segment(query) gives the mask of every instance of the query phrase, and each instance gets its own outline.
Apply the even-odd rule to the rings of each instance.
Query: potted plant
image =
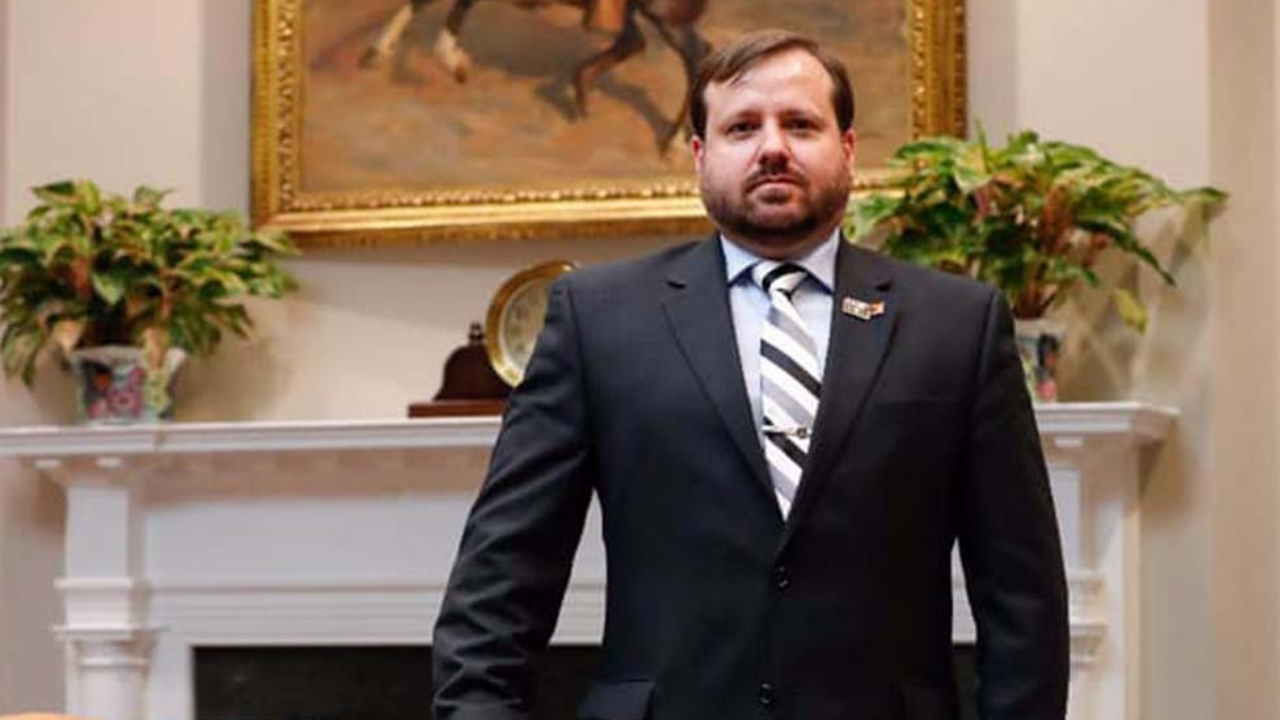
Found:
[[[64,356],[81,382],[78,397],[82,417],[92,422],[121,422],[169,418],[172,412],[171,385],[174,373],[186,355],[209,355],[228,331],[244,337],[252,324],[240,298],[251,295],[278,298],[297,287],[294,279],[276,264],[277,257],[298,254],[294,245],[282,234],[249,231],[236,213],[162,207],[165,192],[142,186],[129,197],[103,193],[93,182],[68,180],[33,189],[40,202],[20,225],[0,231],[0,348],[5,374],[32,384],[40,354],[50,345]]]
[[[981,131],[973,142],[949,137],[927,138],[901,145],[889,162],[901,171],[890,182],[890,192],[867,194],[851,202],[848,232],[854,238],[873,231],[881,236],[884,253],[969,276],[995,285],[1004,292],[1018,325],[1019,346],[1032,390],[1040,400],[1055,400],[1057,395],[1052,373],[1061,343],[1061,331],[1043,318],[1082,283],[1098,289],[1103,284],[1094,267],[1104,253],[1119,251],[1152,268],[1167,284],[1174,284],[1173,277],[1133,230],[1134,219],[1151,209],[1166,206],[1217,207],[1227,195],[1211,187],[1177,190],[1142,170],[1113,162],[1088,147],[1040,139],[1035,132],[1025,131],[1010,136],[1005,147],[991,147]],[[1110,296],[1124,322],[1140,331],[1146,327],[1147,311],[1138,299],[1122,287],[1112,287]]]

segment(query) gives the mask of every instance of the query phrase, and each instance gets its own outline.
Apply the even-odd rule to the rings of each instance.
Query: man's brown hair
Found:
[[[816,41],[792,32],[783,30],[763,30],[745,35],[728,45],[713,52],[702,61],[690,89],[689,114],[694,134],[698,137],[705,137],[707,114],[704,90],[712,83],[724,83],[734,80],[765,59],[789,50],[798,49],[807,52],[823,65],[832,81],[832,103],[840,130],[844,132],[852,127],[855,107],[854,92],[845,66],[839,59],[822,49]]]

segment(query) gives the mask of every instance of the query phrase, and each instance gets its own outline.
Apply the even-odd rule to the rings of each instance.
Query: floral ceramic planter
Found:
[[[1058,364],[1065,337],[1065,325],[1056,321],[1043,319],[1027,320],[1017,319],[1015,323],[1015,336],[1028,390],[1033,399],[1040,402],[1058,402],[1057,374]]]
[[[77,403],[81,419],[92,424],[111,424],[153,422],[170,419],[173,411],[172,384],[177,370],[185,358],[185,353],[177,349],[168,350],[163,367],[150,369],[142,351],[137,348],[125,346],[102,346],[72,351],[69,356],[78,387]]]

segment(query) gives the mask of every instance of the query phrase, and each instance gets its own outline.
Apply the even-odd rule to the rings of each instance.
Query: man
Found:
[[[485,484],[468,522],[436,631],[436,710],[439,720],[520,720],[528,717],[528,662],[553,629],[590,497],[600,498],[608,566],[605,632],[599,678],[580,705],[580,717],[610,720],[741,720],[774,716],[791,720],[954,720],[959,714],[952,665],[950,550],[958,538],[978,630],[979,711],[984,720],[1062,719],[1065,713],[1068,642],[1064,572],[1044,464],[1004,299],[989,287],[883,258],[842,241],[839,232],[854,156],[853,97],[844,68],[812,42],[785,32],[764,32],[744,38],[710,56],[692,90],[693,151],[704,201],[719,235],[635,261],[574,272],[553,288],[546,325],[522,385],[514,392]]]

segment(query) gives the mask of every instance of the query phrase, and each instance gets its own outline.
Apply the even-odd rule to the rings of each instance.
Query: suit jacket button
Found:
[[[765,709],[771,709],[775,701],[775,693],[774,686],[768,682],[762,682],[759,687],[758,694],[758,701]]]
[[[774,571],[774,583],[776,588],[780,590],[785,590],[790,584],[789,575],[785,566],[777,566]]]

